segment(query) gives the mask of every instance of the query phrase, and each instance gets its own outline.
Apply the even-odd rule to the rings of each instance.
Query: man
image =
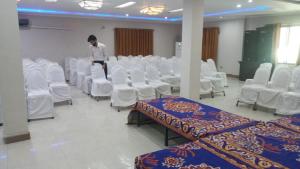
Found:
[[[104,69],[106,80],[107,78],[107,66],[105,62],[107,59],[107,57],[105,53],[105,45],[97,41],[97,40],[96,36],[92,35],[90,35],[87,40],[90,44],[89,49],[90,47],[90,58],[91,56],[92,65],[94,65],[96,63],[101,64],[103,69]]]

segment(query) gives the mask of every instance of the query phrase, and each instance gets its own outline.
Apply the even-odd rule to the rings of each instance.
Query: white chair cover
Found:
[[[299,71],[293,72],[294,74],[292,75],[299,78],[295,79],[293,90],[289,92],[285,92],[281,94],[276,105],[276,114],[287,115],[299,114],[300,112],[300,73]]]
[[[180,86],[180,77],[177,77],[173,75],[172,66],[172,65],[169,61],[164,58],[160,60],[159,68],[161,75],[161,79],[162,81],[167,83],[171,85],[173,87],[179,88]]]
[[[71,58],[70,61],[70,84],[74,86],[76,85],[77,79],[77,59],[73,58]]]
[[[227,76],[225,72],[218,72],[216,66],[216,65],[213,59],[208,59],[207,62],[211,70],[213,71],[214,75],[215,76],[219,78],[222,78],[222,82],[224,86],[228,86],[227,80]]]
[[[111,82],[110,82],[105,78],[105,74],[101,64],[93,64],[95,65],[91,66],[91,76],[92,80],[91,95],[96,97],[100,97],[111,96],[113,88]]]
[[[146,69],[146,75],[150,86],[152,86],[156,91],[156,96],[158,97],[162,95],[171,95],[171,86],[167,83],[161,81],[160,79],[159,72],[155,67],[151,66],[147,66]]]
[[[89,65],[86,60],[82,59],[78,59],[80,60],[77,60],[77,78],[76,85],[78,89],[82,89],[82,86],[84,78],[86,71],[87,68],[85,68],[89,66],[87,65]]]
[[[267,68],[269,70],[273,69],[272,68],[272,63],[264,63],[260,64],[260,67]]]
[[[63,71],[62,67],[57,64],[53,64],[50,66],[49,67],[47,72],[48,76],[48,81],[50,82],[49,86],[50,88],[50,92],[52,96],[55,103],[65,101],[71,101],[72,99],[71,94],[71,90],[69,86],[65,81],[64,71]]]
[[[137,99],[136,93],[134,88],[130,87],[127,83],[127,74],[124,68],[120,67],[116,67],[112,72],[112,78],[113,90],[111,98],[111,102],[112,106],[121,107],[125,107],[130,106],[135,104]]]
[[[132,85],[135,89],[137,91],[137,95],[139,100],[147,100],[156,98],[156,96],[154,88],[149,85],[147,85],[145,81],[145,77],[144,72],[143,72],[139,70],[135,69],[131,71],[131,77]]]
[[[71,58],[70,57],[66,57],[64,63],[64,67],[65,77],[68,82],[70,79],[70,60]]]
[[[200,79],[200,96],[203,95],[208,94],[212,94],[213,90],[213,85],[211,81],[212,80],[206,79]]]
[[[241,90],[240,96],[239,97],[238,102],[241,102],[249,104],[254,104],[256,101],[259,93],[262,89],[266,87],[267,84],[270,77],[271,71],[271,69],[264,67],[259,67],[256,71],[253,79],[247,79],[244,85]]]
[[[211,71],[210,67],[207,62],[203,62],[202,60],[201,65],[201,79],[205,79],[210,80],[213,87],[213,92],[216,93],[221,92],[225,93],[224,82],[222,78],[215,77],[213,72]]]
[[[53,111],[53,100],[51,95],[49,91],[48,84],[43,74],[43,69],[38,66],[28,72],[27,76],[26,85],[28,89],[27,97],[28,115],[28,119],[37,119],[54,117]]]
[[[268,85],[268,87],[260,91],[257,100],[257,104],[264,107],[271,108],[275,109],[279,99],[281,93],[288,91],[288,89],[291,79],[291,72],[289,68],[287,67],[281,67],[275,71],[273,75],[272,80]]]

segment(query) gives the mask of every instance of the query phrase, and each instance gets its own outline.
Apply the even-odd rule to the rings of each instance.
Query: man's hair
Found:
[[[95,35],[91,35],[89,36],[87,41],[89,42],[94,41],[98,40],[97,39]]]

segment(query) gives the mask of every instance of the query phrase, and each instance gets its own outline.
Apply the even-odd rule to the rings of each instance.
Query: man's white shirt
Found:
[[[89,46],[90,50],[90,57],[91,61],[106,61],[107,59],[107,57],[105,51],[106,46],[103,44],[99,42],[98,41],[98,46],[96,47],[92,45]]]

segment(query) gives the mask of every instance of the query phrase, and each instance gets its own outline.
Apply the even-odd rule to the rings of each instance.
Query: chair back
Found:
[[[28,71],[26,79],[26,85],[29,92],[31,91],[38,90],[49,90],[48,88],[48,84],[46,79],[44,75],[43,76],[43,71],[41,67],[38,65],[37,64],[34,68],[29,71]]]
[[[146,75],[149,81],[156,81],[160,80],[160,77],[158,69],[152,66],[147,66],[146,69]]]
[[[105,77],[105,73],[103,69],[101,64],[95,63],[97,64],[92,65],[91,68],[91,75],[92,79],[106,79]]]
[[[266,85],[267,85],[268,82],[270,77],[271,71],[272,70],[266,67],[259,67],[256,71],[253,79],[254,79],[255,84]]]
[[[131,79],[132,83],[145,83],[145,75],[143,71],[136,69],[134,69],[130,71]]]
[[[287,90],[289,86],[291,79],[291,72],[289,68],[287,67],[282,67],[278,68],[275,72],[274,70],[274,74],[273,74],[271,82],[272,82],[272,88],[282,89]]]
[[[70,61],[69,65],[70,63],[70,71],[75,71],[73,72],[77,71],[77,59],[75,58],[71,58]]]
[[[49,66],[47,70],[47,77],[48,82],[53,83],[61,83],[65,82],[65,79],[64,72],[61,66],[57,64],[53,64]]]
[[[127,76],[126,70],[122,67],[121,66],[119,67],[113,68],[111,76],[112,80],[112,84],[116,85],[121,84],[127,84],[128,74]]]
[[[217,72],[217,70],[215,62],[213,59],[207,59],[207,62],[210,68],[213,72]]]

